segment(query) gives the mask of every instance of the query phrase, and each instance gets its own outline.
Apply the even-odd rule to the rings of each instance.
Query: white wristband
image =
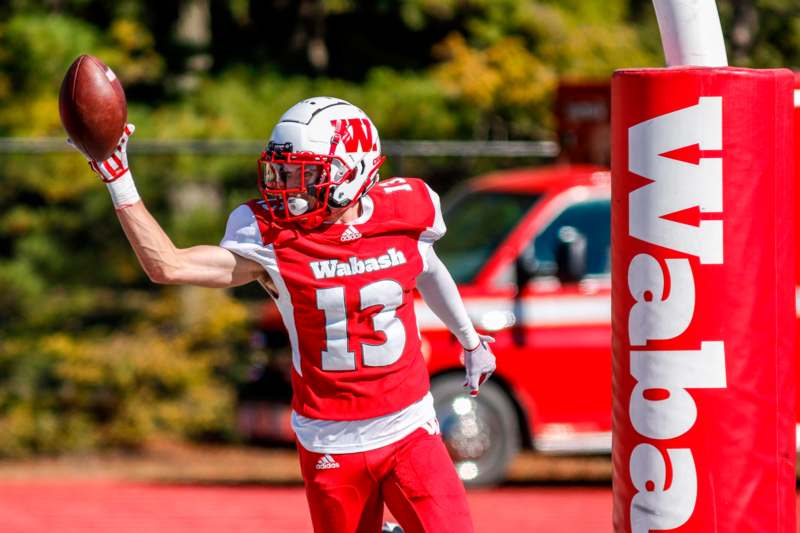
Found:
[[[465,350],[473,351],[482,344],[481,343],[480,337],[471,323],[467,326],[461,327],[458,332],[453,332]]]
[[[118,210],[136,203],[141,200],[133,179],[132,174],[129,169],[121,176],[113,181],[106,183],[108,189],[115,208]]]

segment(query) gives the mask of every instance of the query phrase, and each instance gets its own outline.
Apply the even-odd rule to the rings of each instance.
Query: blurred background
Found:
[[[567,161],[608,164],[607,138],[584,141],[597,148],[570,158],[570,150],[585,145],[559,116],[559,86],[606,87],[615,68],[663,66],[657,23],[650,0],[187,0],[181,1],[9,0],[0,4],[0,459],[0,477],[65,476],[121,464],[122,458],[165,458],[132,466],[125,477],[212,481],[298,481],[292,450],[286,443],[286,411],[263,406],[288,403],[282,342],[261,289],[254,285],[230,291],[154,286],[144,276],[117,222],[106,191],[79,156],[66,148],[58,113],[58,88],[69,64],[83,52],[98,56],[116,72],[127,92],[129,120],[137,125],[129,156],[140,193],[149,208],[179,246],[219,242],[228,213],[242,201],[257,196],[255,162],[275,121],[289,106],[306,97],[323,94],[344,98],[365,109],[378,126],[389,159],[382,176],[420,176],[442,195],[463,186],[469,178],[501,169],[543,167]],[[722,0],[718,2],[731,65],[753,67],[800,67],[800,8],[796,0]],[[611,472],[607,456],[541,458],[535,454],[522,457],[511,470],[511,480],[549,479],[607,483]],[[231,469],[191,471],[191,464],[203,466],[212,449]],[[265,444],[278,446],[277,454],[268,455]],[[597,120],[607,125],[607,110]]]

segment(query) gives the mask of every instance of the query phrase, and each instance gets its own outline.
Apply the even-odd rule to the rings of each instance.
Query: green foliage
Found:
[[[316,95],[335,95],[369,109],[370,116],[376,121],[384,138],[445,138],[463,135],[472,115],[469,111],[458,110],[442,91],[442,86],[429,76],[411,72],[399,72],[385,68],[374,68],[363,84],[325,78],[286,77],[274,72],[258,73],[238,67],[217,77],[203,80],[196,90],[178,103],[161,107],[147,116],[142,117],[137,135],[160,138],[266,138],[282,113],[299,100]],[[397,113],[398,108],[405,111],[401,114]]]
[[[728,44],[729,59],[737,65],[755,68],[765,68],[785,66],[796,69],[800,68],[800,4],[795,0],[751,0],[747,2],[737,2],[733,0],[720,0],[719,7],[724,29],[730,29],[726,34],[726,40]]]
[[[106,192],[77,154],[42,156],[0,156],[0,167],[5,170],[4,187],[0,187],[0,246],[11,251],[0,258],[0,457],[138,446],[154,437],[164,434],[182,438],[233,438],[236,385],[244,379],[240,369],[250,357],[248,345],[250,312],[222,291],[194,289],[155,290],[143,274],[118,225]],[[226,214],[218,201],[207,210],[203,205],[185,205],[185,195],[171,195],[160,160],[140,159],[136,178],[149,206],[181,246],[219,240]]]
[[[62,332],[4,341],[0,345],[0,456],[20,456],[32,453],[52,453],[68,451],[84,451],[96,448],[136,448],[152,437],[167,435],[189,438],[230,437],[233,429],[233,391],[220,379],[224,374],[222,367],[231,364],[232,351],[227,339],[241,335],[246,323],[247,311],[219,291],[192,289],[170,293],[150,304],[149,314],[160,321],[161,326],[174,328],[170,335],[150,325],[142,324],[126,331],[98,335],[89,333],[76,337]],[[180,315],[180,300],[189,298],[192,313]]]
[[[559,79],[607,79],[615,68],[663,64],[652,3],[642,0],[317,0],[319,4],[278,0],[208,1],[207,25],[188,29],[196,35],[187,42],[176,29],[187,20],[182,11],[195,3],[82,0],[17,0],[0,4],[0,136],[63,137],[56,98],[66,67],[81,53],[96,54],[114,69],[127,90],[129,119],[137,125],[131,157],[138,187],[150,210],[180,246],[219,242],[228,210],[254,194],[256,155],[211,157],[191,154],[140,155],[134,150],[139,139],[266,139],[279,115],[299,99],[322,94],[343,97],[366,109],[386,139],[540,139],[552,137],[551,101]],[[154,435],[169,434],[187,438],[235,438],[231,429],[236,390],[243,382],[250,357],[248,317],[256,316],[222,292],[155,288],[142,272],[121,231],[105,191],[78,154],[0,154],[0,455],[13,456],[108,447],[135,447]],[[720,10],[730,46],[732,63],[754,67],[800,66],[800,4],[795,0],[720,0]],[[425,161],[388,161],[386,172],[442,176],[451,183],[501,163],[484,159],[435,158]]]
[[[41,80],[60,80],[67,66],[81,53],[98,53],[101,39],[100,30],[90,24],[68,16],[41,14],[18,14],[5,22],[3,30],[4,66],[3,71],[11,74],[14,90],[49,92],[42,84]]]
[[[70,62],[82,52],[95,50],[99,40],[99,31],[88,24],[68,17],[33,14],[21,14],[13,17],[0,26],[0,133],[8,135],[52,135],[61,131],[57,110],[58,84]]]
[[[142,25],[132,20],[113,21],[106,36],[95,26],[70,16],[48,13],[17,13],[0,26],[0,134],[19,136],[53,136],[62,134],[57,105],[58,89],[68,66],[81,54],[88,53],[96,55],[115,68],[121,80],[127,84],[150,82],[158,78],[163,70],[163,60],[153,49],[153,39]]]

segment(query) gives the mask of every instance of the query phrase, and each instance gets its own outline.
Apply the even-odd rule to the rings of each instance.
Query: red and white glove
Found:
[[[126,126],[115,150],[110,157],[103,161],[96,161],[82,151],[68,138],[67,143],[84,155],[90,167],[107,186],[116,209],[121,209],[137,202],[141,199],[136,188],[128,163],[126,149],[128,140],[135,130],[135,126],[129,122]]]
[[[478,396],[480,385],[490,377],[496,368],[496,359],[488,344],[495,341],[493,337],[485,335],[479,335],[480,341],[477,347],[471,350],[465,349],[462,358],[462,362],[465,366],[466,370],[466,380],[463,387],[469,387],[471,396]]]

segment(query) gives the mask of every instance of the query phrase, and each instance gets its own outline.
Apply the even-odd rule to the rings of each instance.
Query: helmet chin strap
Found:
[[[330,194],[329,203],[334,207],[343,207],[351,203],[360,190],[364,182],[363,176],[361,179],[356,179],[333,187]]]

